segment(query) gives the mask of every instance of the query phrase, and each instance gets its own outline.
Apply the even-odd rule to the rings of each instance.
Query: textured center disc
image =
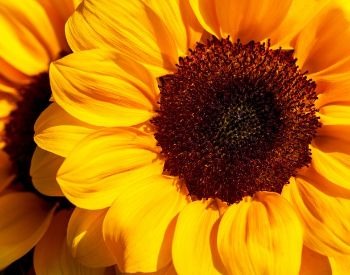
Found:
[[[244,195],[252,195],[257,191],[263,190],[281,192],[283,186],[298,169],[309,164],[311,160],[309,145],[320,125],[314,104],[317,97],[315,92],[316,84],[299,71],[291,50],[271,50],[268,45],[252,41],[244,45],[239,42],[233,43],[227,38],[220,40],[213,38],[205,44],[197,44],[196,48],[185,58],[180,58],[176,73],[159,78],[160,98],[160,106],[157,116],[151,120],[157,129],[155,135],[165,160],[164,174],[177,176],[184,180],[191,195],[196,198],[217,197],[230,203],[238,202]]]

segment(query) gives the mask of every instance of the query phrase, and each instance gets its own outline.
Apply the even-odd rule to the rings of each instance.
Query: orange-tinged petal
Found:
[[[224,214],[219,226],[218,233],[218,249],[223,262],[229,274],[298,274],[301,262],[302,242],[303,230],[299,220],[291,205],[286,200],[276,193],[262,192],[257,192],[253,198],[247,197],[243,199],[240,203],[230,206]]]
[[[70,215],[70,211],[65,210],[61,210],[54,216],[51,224],[46,233],[35,248],[34,255],[34,266],[36,274],[45,275],[62,275],[66,274],[75,275],[99,275],[104,274],[105,268],[92,269],[84,266],[74,260],[66,243],[66,236],[67,226]]]
[[[341,275],[348,274],[350,270],[350,255],[343,255],[335,257],[330,257],[329,260],[331,267],[332,273],[330,274],[335,275]]]
[[[45,233],[50,223],[55,207],[47,203],[33,193],[19,192],[13,192],[0,196],[0,270],[13,262],[25,254],[32,249]]]
[[[154,114],[153,110],[155,106],[157,93],[155,85],[155,81],[145,68],[141,65],[112,51],[96,49],[94,50],[84,51],[72,54],[53,63],[50,68],[50,75],[53,97],[57,103],[73,116],[81,120],[94,125],[111,127],[118,126],[129,126],[141,123],[150,119]]]
[[[350,149],[347,142],[342,139],[333,138],[329,137],[317,137],[313,142],[311,147],[312,153],[312,160],[311,164],[314,169],[321,175],[328,180],[335,184],[345,188],[350,189]]]
[[[172,249],[173,263],[178,274],[220,274],[224,271],[216,246],[217,228],[221,211],[218,201],[212,199],[205,201],[196,201],[189,204],[181,211],[177,219]]]
[[[250,0],[242,1],[223,0],[215,2],[216,13],[219,24],[222,37],[231,36],[233,40],[239,39],[245,42],[252,40],[262,40],[269,37],[272,31],[279,25],[286,15],[291,4],[292,0],[281,1],[277,0],[264,0],[260,1]]]
[[[174,68],[178,57],[176,40],[167,29],[166,22],[163,22],[160,17],[141,0],[127,1],[91,0],[86,0],[79,6],[74,14],[68,21],[66,27],[66,33],[67,39],[71,47],[75,51],[96,48],[110,48],[117,49],[121,52],[129,56],[134,60],[168,68]]]
[[[326,256],[319,254],[316,252],[304,246],[303,249],[302,257],[302,261],[299,275],[331,275],[332,273],[329,260]]]
[[[63,196],[61,189],[57,182],[56,177],[57,172],[62,163],[64,159],[61,157],[41,149],[37,147],[33,155],[30,169],[30,173],[32,180],[34,186],[38,191],[47,196]]]
[[[107,209],[98,210],[92,211],[76,208],[73,213],[68,224],[67,237],[68,245],[70,248],[74,258],[85,266],[94,267],[103,267],[115,264],[115,261],[104,241],[102,233],[102,227],[103,221],[107,212]]]
[[[0,5],[0,25],[2,37],[0,44],[1,59],[3,59],[21,72],[30,75],[35,75],[43,71],[47,70],[50,60],[56,57],[60,50],[59,44],[54,30],[51,24],[51,21],[42,5],[37,1],[31,0],[23,1],[17,0],[11,1],[1,0]]]
[[[220,37],[220,30],[218,21],[217,16],[215,10],[215,1],[213,0],[189,0],[191,7],[197,18],[200,23],[206,31],[218,37]]]
[[[34,127],[35,133],[34,139],[38,146],[48,151],[63,157],[67,157],[72,150],[83,138],[100,128],[83,122],[73,117],[66,112],[58,105],[54,101],[48,108],[43,111],[37,120]]]
[[[304,238],[305,245],[318,253],[329,256],[336,256],[344,253],[350,255],[350,237],[349,233],[350,227],[350,218],[349,214],[350,204],[350,200],[346,198],[332,194],[332,188],[329,192],[327,189],[322,191],[317,188],[318,183],[316,178],[297,177],[295,182],[292,180],[287,189],[288,196],[285,196],[293,205],[300,218],[303,222],[305,231]]]
[[[136,184],[129,184],[129,188],[123,192],[116,195],[116,198],[106,216],[103,226],[103,231],[106,243],[114,254],[116,260],[119,268],[123,272],[153,272],[162,269],[171,263],[171,244],[177,215],[187,203],[186,193],[176,183],[173,179],[161,176],[151,178],[144,183]]]
[[[116,195],[119,194],[126,184],[141,182],[154,175],[161,175],[163,168],[163,162],[158,159],[158,150],[156,146],[156,142],[153,136],[134,129],[112,128],[101,130],[85,138],[82,142],[77,145],[62,165],[58,173],[58,181],[66,197],[80,208],[93,209],[101,209],[111,205]]]
[[[348,57],[350,40],[350,20],[342,8],[334,4],[334,1],[330,1],[330,4],[325,8],[305,27],[297,38],[294,46],[296,55],[301,68],[303,71],[307,70],[312,73],[320,71],[335,64],[345,58]]]
[[[319,113],[320,121],[323,125],[349,125],[350,123],[350,106],[346,104],[342,103],[343,104],[336,105],[334,104],[330,105],[322,106]]]

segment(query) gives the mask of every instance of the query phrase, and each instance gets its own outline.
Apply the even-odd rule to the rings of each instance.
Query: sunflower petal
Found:
[[[230,274],[298,274],[300,263],[302,248],[302,239],[303,233],[301,224],[291,205],[283,198],[276,193],[262,192],[258,192],[252,199],[249,197],[244,198],[240,203],[230,206],[224,214],[219,226],[218,235],[218,249],[223,262]]]
[[[32,193],[13,192],[0,196],[0,270],[13,262],[31,250],[42,237],[50,224],[55,207],[47,203]]]
[[[331,275],[332,273],[329,260],[326,256],[319,254],[304,246],[303,250],[301,267],[300,270],[299,275]]]
[[[350,109],[348,105],[344,104],[338,105],[333,104],[331,105],[322,106],[322,108],[320,108],[320,110],[319,114],[322,125],[350,125]]]
[[[35,75],[43,71],[47,70],[49,62],[59,53],[60,49],[59,44],[50,20],[40,2],[32,0],[25,1],[25,2],[17,0],[12,1],[0,0],[0,26],[2,37],[0,44],[0,57],[18,70],[28,75]]]
[[[57,182],[56,177],[57,172],[62,163],[64,159],[58,156],[37,147],[33,155],[30,169],[30,173],[32,180],[34,186],[38,191],[47,196],[63,196],[61,189]]]
[[[103,231],[106,243],[114,254],[116,260],[119,268],[123,272],[153,272],[163,268],[170,264],[171,260],[171,244],[176,220],[176,216],[187,203],[186,195],[174,181],[173,179],[160,176],[151,178],[137,185],[133,184],[129,184],[129,188],[124,193],[117,194],[116,198],[106,216],[103,226]]]
[[[162,161],[158,160],[158,154],[155,141],[152,135],[145,134],[137,130],[131,129],[114,128],[110,129],[104,129],[89,136],[76,146],[61,167],[58,173],[58,181],[66,197],[79,207],[89,209],[101,209],[111,205],[116,195],[120,193],[123,189],[125,184],[134,183],[145,180],[154,175],[159,175],[162,173],[163,165]]]
[[[229,34],[233,40],[239,39],[245,42],[252,40],[262,40],[269,37],[270,33],[279,25],[286,15],[293,0],[282,1],[276,0],[264,0],[260,1],[250,0],[242,1],[222,0],[215,2],[217,16],[221,31],[221,35],[225,38]]]
[[[145,122],[153,116],[153,109],[156,103],[155,81],[143,66],[116,53],[108,50],[90,50],[72,54],[52,64],[50,68],[50,77],[54,100],[69,113],[78,119],[94,125],[110,127],[119,126],[129,126]]]
[[[216,246],[217,228],[221,210],[219,209],[217,201],[213,200],[209,200],[205,201],[196,201],[189,204],[180,212],[176,225],[172,249],[173,262],[176,270],[179,274],[220,274],[223,272],[223,268]]]
[[[318,253],[329,256],[336,256],[342,254],[350,254],[350,237],[349,233],[350,227],[350,218],[348,209],[350,209],[350,202],[347,198],[337,197],[323,192],[316,187],[318,183],[317,179],[297,177],[295,182],[292,181],[288,187],[289,195],[285,197],[291,202],[304,224],[305,232],[304,237],[305,245]]]
[[[70,212],[66,210],[62,210],[55,215],[49,228],[46,233],[35,248],[34,255],[34,267],[37,274],[46,275],[68,274],[73,275],[99,275],[104,274],[106,268],[95,269],[89,268],[82,265],[73,259],[66,243],[66,231],[69,218]]]
[[[43,111],[37,120],[34,127],[35,133],[34,139],[38,146],[48,151],[63,157],[66,157],[70,153],[77,143],[85,137],[100,128],[83,122],[71,116],[55,103],[52,103],[48,108]]]
[[[167,28],[165,23],[141,0],[130,1],[86,0],[79,6],[74,14],[68,21],[66,27],[66,34],[69,44],[74,51],[98,48],[107,48],[117,49],[124,54],[130,56],[132,60],[136,60],[142,63],[146,63],[162,67],[173,68],[178,56],[176,42]]]
[[[331,265],[332,273],[330,274],[335,275],[341,275],[348,274],[350,269],[350,256],[348,255],[340,255],[342,256],[332,257],[329,260]]]
[[[0,192],[8,186],[14,178],[14,176],[12,172],[11,173],[11,168],[10,161],[8,156],[4,151],[0,150],[0,164],[1,162],[0,169]]]
[[[103,267],[115,264],[115,261],[109,250],[105,244],[102,234],[102,226],[107,210],[105,209],[92,211],[76,208],[72,214],[68,225],[67,234],[67,242],[72,251],[73,257],[79,262],[86,266],[93,267]]]

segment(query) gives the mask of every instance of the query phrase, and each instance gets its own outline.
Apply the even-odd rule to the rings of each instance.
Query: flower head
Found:
[[[49,71],[54,101],[37,120],[35,140],[40,147],[65,158],[57,174],[57,180],[65,196],[78,207],[92,211],[105,211],[102,228],[105,241],[121,272],[155,272],[171,266],[180,274],[295,274],[306,268],[301,256],[319,253],[333,260],[350,253],[349,225],[349,187],[347,183],[350,168],[347,163],[348,97],[344,89],[349,83],[350,53],[347,45],[350,39],[349,18],[339,2],[327,1],[225,1],[123,1],[85,0],[67,22],[66,36],[74,53],[53,63]],[[70,241],[72,249],[82,252],[79,235]]]

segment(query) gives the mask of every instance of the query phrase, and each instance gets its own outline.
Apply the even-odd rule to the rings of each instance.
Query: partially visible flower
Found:
[[[65,196],[84,211],[101,211],[104,238],[122,272],[154,272],[173,264],[178,274],[294,274],[312,272],[340,272],[350,254],[349,120],[350,48],[350,23],[344,8],[335,1],[283,1],[187,0],[167,1],[137,0],[133,1],[85,0],[68,21],[66,36],[74,53],[53,63],[50,72],[54,103],[45,110],[36,123],[36,141],[39,146],[65,159],[58,172],[58,182]],[[69,237],[70,248],[78,254],[84,253],[84,240],[78,232]]]
[[[84,266],[77,262],[72,256],[66,245],[68,222],[74,207],[64,199],[55,178],[56,172],[63,159],[46,151],[39,149],[35,150],[35,144],[33,140],[33,126],[36,119],[44,108],[48,106],[51,93],[48,77],[48,68],[50,62],[70,52],[64,34],[64,25],[68,17],[73,11],[77,1],[71,0],[10,0],[0,0],[0,31],[1,35],[0,46],[0,218],[0,270],[5,269],[4,274],[25,274],[32,264],[31,254],[29,254],[29,267],[20,258],[34,248],[34,266],[36,274],[104,274],[105,268],[92,269]],[[32,178],[41,184],[42,189],[36,189],[32,182]],[[30,172],[30,165],[33,154],[36,161]]]

